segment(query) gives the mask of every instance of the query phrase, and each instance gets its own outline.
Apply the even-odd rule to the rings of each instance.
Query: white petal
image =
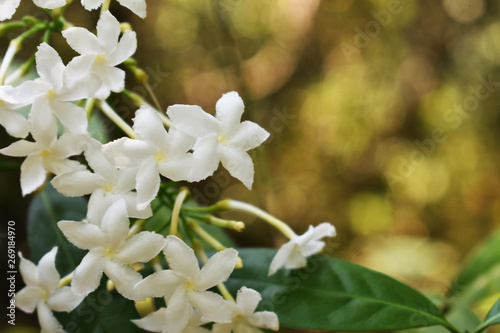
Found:
[[[137,48],[137,39],[135,31],[126,31],[120,40],[117,46],[107,57],[107,65],[112,66],[116,66],[120,64],[130,57],[134,54]]]
[[[65,196],[70,197],[76,197],[85,195],[90,194],[98,188],[103,184],[102,178],[95,174],[87,170],[78,170],[59,175],[52,179],[51,183],[56,189],[59,192]]]
[[[53,117],[51,106],[45,96],[42,96],[35,99],[33,102],[29,116],[30,131],[34,139],[39,145],[45,149],[48,149],[57,139],[57,122],[54,116]]]
[[[284,265],[285,268],[290,269],[295,269],[299,268],[304,267],[306,266],[307,262],[306,258],[301,254],[301,248],[298,246],[294,246],[291,252]]]
[[[36,65],[37,71],[40,77],[45,80],[53,87],[54,91],[58,91],[62,88],[63,82],[63,75],[65,67],[59,55],[56,50],[51,47],[51,46],[44,42],[38,46],[38,50],[36,53]]]
[[[59,282],[60,276],[56,269],[55,265],[55,261],[57,252],[57,247],[55,247],[43,256],[40,260],[38,264],[38,274],[40,283],[39,285],[50,295],[56,288]]]
[[[59,312],[70,312],[79,305],[85,296],[76,294],[72,291],[71,287],[65,286],[56,290],[50,297],[47,301],[48,306],[53,310]]]
[[[142,107],[136,111],[135,116],[133,120],[134,121],[133,130],[137,133],[139,138],[144,141],[154,146],[158,149],[163,149],[168,143],[169,137],[165,128],[160,118],[155,111],[148,107]]]
[[[229,248],[217,253],[210,258],[201,270],[199,277],[196,281],[197,289],[201,290],[205,290],[210,288],[222,282],[226,281],[234,269],[238,256],[238,252],[231,248]]]
[[[142,163],[138,170],[136,177],[137,203],[137,209],[141,210],[146,208],[152,200],[156,197],[158,193],[161,180],[158,172],[157,167],[156,160],[151,156]]]
[[[45,333],[64,332],[63,328],[57,320],[50,309],[45,302],[39,301],[37,308],[37,313],[39,322],[41,329],[41,333]]]
[[[152,210],[150,205],[149,205],[144,209],[141,210],[137,209],[137,193],[133,192],[129,192],[121,195],[116,195],[117,199],[115,200],[119,200],[121,198],[125,199],[126,202],[127,210],[129,217],[136,218],[145,219],[150,217],[153,215]]]
[[[303,257],[308,257],[314,254],[321,252],[325,245],[325,242],[316,240],[314,240],[307,243],[302,246],[300,246],[300,252]]]
[[[178,274],[180,274],[185,277],[194,280],[198,278],[200,271],[198,262],[195,255],[194,250],[177,237],[170,234],[167,238],[167,243],[165,247],[164,252],[165,256],[170,268]]]
[[[33,0],[33,1],[37,6],[48,9],[53,9],[64,6],[66,4],[66,0]]]
[[[3,21],[12,17],[20,3],[21,0],[13,0],[9,1],[3,1],[0,5],[0,21]]]
[[[231,175],[239,180],[249,189],[251,189],[253,182],[254,173],[253,162],[249,155],[245,152],[241,150],[227,147],[221,145],[219,148],[220,153],[220,157],[222,165],[228,170]]]
[[[107,54],[116,47],[119,38],[120,32],[120,23],[108,10],[101,15],[99,20],[97,24],[97,36],[99,40],[100,45],[105,49]]]
[[[5,154],[3,155],[18,157],[23,157],[34,153],[38,151],[39,149],[37,144],[36,143],[23,140],[19,140],[19,141],[14,142],[6,148],[0,149],[0,153]]]
[[[229,133],[239,125],[242,115],[244,111],[244,106],[243,101],[237,92],[232,91],[224,94],[222,96],[216,103],[216,118],[222,123],[223,133]]]
[[[144,19],[146,16],[146,1],[144,0],[118,0],[122,6],[123,6],[129,9],[133,12],[140,17]]]
[[[119,68],[106,66],[94,66],[98,68],[97,70],[100,76],[103,81],[103,84],[99,90],[95,94],[96,97],[100,99],[104,99],[108,97],[109,91],[116,92],[120,92],[124,89],[125,83],[125,72]]]
[[[12,110],[6,109],[8,108],[0,109],[0,124],[4,127],[8,134],[14,137],[19,138],[24,138],[29,134],[29,129],[28,120],[23,116]]]
[[[166,314],[167,332],[172,333],[181,333],[186,327],[188,323],[190,317],[193,310],[192,306],[188,302],[186,296],[184,287],[177,288],[172,296],[168,302],[167,307]]]
[[[269,274],[268,273],[269,276],[275,274],[277,270],[284,266],[285,263],[296,245],[296,244],[291,241],[290,241],[281,246],[281,247],[276,254],[272,261],[270,265]]]
[[[173,293],[176,288],[180,286],[183,288],[182,285],[185,281],[181,279],[170,270],[162,270],[154,273],[150,275],[143,280],[136,284],[134,288],[136,293],[144,298],[149,297],[160,297],[169,296]]]
[[[202,180],[213,174],[217,168],[220,162],[218,148],[218,144],[216,135],[210,135],[199,139],[194,148],[193,157],[193,167],[191,170],[188,180],[189,182],[193,182]]]
[[[278,330],[279,328],[279,321],[277,315],[273,312],[265,311],[261,311],[263,312],[257,312],[247,317],[248,322],[253,326],[256,327],[274,330]]]
[[[219,295],[212,292],[205,291],[201,291],[197,292],[193,291],[187,293],[188,298],[191,304],[202,314],[205,319],[216,322],[221,323],[228,323],[232,321],[231,311],[229,306],[225,300]]]
[[[237,292],[236,303],[237,305],[244,315],[247,316],[253,313],[257,307],[259,302],[262,300],[260,293],[250,288],[243,287]]]
[[[233,324],[231,323],[214,323],[212,327],[212,332],[215,333],[231,333],[233,328]]]
[[[102,5],[104,1],[105,0],[82,0],[82,4],[86,10],[92,10],[96,9]]]
[[[161,332],[166,330],[166,309],[167,308],[163,307],[158,310],[152,313],[141,319],[135,320],[131,320],[134,324],[143,329],[148,331],[157,332]]]
[[[37,154],[34,154],[27,157],[21,165],[21,175],[20,179],[23,197],[24,196],[31,193],[43,184],[46,178],[46,171],[43,165],[41,156]]]
[[[220,132],[221,128],[220,122],[212,116],[204,111],[201,107],[194,105],[182,105],[178,104],[167,107],[167,113],[176,128],[188,134],[199,137]]]
[[[100,188],[93,192],[89,199],[87,211],[87,218],[88,222],[97,226],[100,228],[104,214],[111,204],[107,199],[102,188]]]
[[[61,221],[57,223],[59,228],[63,233],[66,238],[73,244],[79,248],[90,250],[88,249],[99,248],[104,245],[104,240],[102,232],[100,228],[93,224],[84,222],[68,221]]]
[[[158,170],[161,175],[174,181],[181,181],[190,179],[191,171],[195,166],[193,155],[189,153],[188,154],[173,156],[170,158],[166,158],[165,161],[158,163]]]
[[[257,124],[250,121],[245,121],[240,124],[232,134],[228,140],[227,145],[232,147],[235,146],[244,151],[252,149],[258,146],[264,142],[268,138],[270,134],[265,130]]]
[[[102,220],[101,227],[106,239],[106,246],[116,250],[118,250],[127,236],[129,231],[130,221],[129,221],[126,209],[126,205],[124,200],[119,200],[111,205],[108,209],[104,215]]]
[[[313,233],[313,238],[316,239],[320,239],[324,237],[334,237],[336,234],[336,230],[334,226],[327,222],[323,222],[314,228]]]
[[[93,34],[84,28],[78,27],[72,27],[63,31],[62,30],[62,34],[72,49],[81,54],[97,54],[100,52],[99,43],[99,39]]]
[[[129,266],[118,263],[112,260],[105,260],[104,271],[108,277],[114,284],[116,289],[120,294],[126,298],[133,300],[141,300],[141,296],[140,296],[135,292],[134,287],[136,284],[142,280],[142,275]]]
[[[37,266],[29,260],[28,260],[23,257],[21,252],[18,253],[18,254],[20,258],[20,265],[19,267],[21,275],[26,285],[29,285],[38,286],[39,283],[38,270]]]
[[[32,313],[35,309],[39,300],[41,299],[41,289],[32,285],[28,285],[15,294],[15,304],[18,308],[27,313]]]
[[[80,295],[86,296],[91,292],[98,288],[102,275],[104,267],[103,259],[100,250],[94,250],[87,253],[75,270],[74,273],[71,286],[73,292]]]
[[[128,264],[138,262],[148,262],[154,257],[165,247],[166,241],[165,237],[159,234],[152,232],[143,231],[126,240],[120,252],[115,255],[114,259],[125,264]]]
[[[135,140],[128,138],[121,138],[103,145],[102,150],[106,157],[115,165],[120,168],[131,168],[140,164],[147,158],[152,156],[154,149],[146,142],[139,140]]]
[[[78,134],[83,134],[87,133],[87,129],[88,123],[86,115],[84,109],[72,103],[55,100],[51,100],[50,104],[52,111],[61,122],[65,129],[73,133]]]
[[[118,172],[117,171],[116,167],[114,167],[106,157],[102,151],[102,144],[98,141],[92,138],[91,138],[84,149],[85,158],[94,172],[98,174],[108,181],[113,182]]]
[[[85,98],[93,96],[101,84],[101,79],[90,71],[94,63],[95,58],[95,54],[89,54],[75,57],[69,62],[64,73],[64,83],[63,96],[69,100],[75,100],[81,98]]]

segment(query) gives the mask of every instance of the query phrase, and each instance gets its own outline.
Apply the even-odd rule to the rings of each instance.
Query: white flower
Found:
[[[225,323],[223,324],[217,323],[213,325],[212,333],[230,333],[231,331],[235,333],[263,333],[259,328],[262,328],[275,330],[279,330],[279,323],[277,315],[273,312],[266,311],[254,312],[258,304],[262,299],[260,294],[256,291],[249,288],[243,287],[237,292],[236,302],[230,302],[233,320],[231,323]]]
[[[27,81],[21,84],[18,88],[23,96],[29,96],[32,102],[31,113],[31,118],[35,113],[37,118],[51,119],[55,115],[67,130],[74,133],[83,134],[87,132],[87,118],[84,110],[76,105],[68,102],[90,97],[94,89],[84,89],[88,86],[81,84],[76,85],[71,89],[68,88],[73,79],[67,77],[67,68],[56,51],[46,43],[42,43],[38,48],[36,55],[36,67],[40,78],[32,81]]]
[[[33,0],[34,3],[39,7],[45,8],[48,9],[54,9],[66,5],[66,0]]]
[[[210,258],[201,270],[193,250],[177,237],[171,235],[167,237],[167,242],[164,251],[170,270],[159,271],[149,276],[135,286],[136,292],[144,297],[168,297],[167,308],[165,313],[167,332],[172,333],[181,333],[188,323],[194,308],[202,314],[202,319],[223,323],[231,323],[231,311],[226,301],[219,295],[206,290],[222,282],[226,281],[233,270],[237,260],[237,251],[233,249],[227,249],[219,252]]]
[[[121,5],[129,9],[137,15],[142,18],[146,17],[146,0],[117,0]],[[103,4],[104,0],[82,0],[82,4],[86,10],[93,10],[99,8]]]
[[[52,185],[62,194],[70,197],[91,194],[88,205],[87,217],[88,221],[100,223],[107,208],[113,203],[121,199],[125,199],[127,208],[128,216],[136,218],[147,218],[151,216],[152,212],[149,206],[142,210],[137,210],[137,193],[131,191],[135,185],[135,179],[137,172],[137,168],[127,168],[118,170],[115,166],[111,164],[101,151],[102,144],[94,139],[90,139],[84,151],[85,157],[88,163],[94,172],[87,170],[77,170],[59,175],[51,181]]]
[[[64,331],[62,327],[54,316],[51,310],[58,311],[71,312],[85,297],[74,294],[70,287],[57,288],[60,278],[60,276],[55,267],[55,259],[57,252],[57,247],[54,247],[51,251],[44,255],[40,260],[37,267],[30,261],[23,258],[21,252],[19,255],[21,259],[19,268],[26,286],[15,294],[15,303],[18,308],[28,313],[32,313],[36,308],[42,332],[48,333]]]
[[[17,109],[22,106],[30,104],[31,101],[25,102],[23,98],[18,98],[18,89],[5,85],[0,87],[0,124],[6,129],[7,133],[14,137],[21,138],[25,138],[29,132],[29,127],[28,120],[23,116],[15,111]]]
[[[144,209],[157,195],[160,184],[160,174],[174,181],[187,180],[190,170],[193,166],[193,160],[192,155],[187,153],[192,147],[195,142],[195,138],[174,129],[167,132],[159,116],[151,108],[143,107],[136,111],[133,128],[137,135],[137,139],[123,138],[107,144],[103,146],[104,153],[120,168],[138,167],[135,186],[137,191],[137,209]]]
[[[306,258],[321,251],[325,244],[321,239],[325,237],[332,237],[336,235],[336,231],[334,226],[327,222],[324,222],[315,227],[309,226],[308,230],[302,235],[291,238],[289,242],[285,243],[279,250],[271,263],[269,271],[269,275],[273,275],[278,270],[282,267],[289,269],[293,269],[305,267],[307,262]]]
[[[215,118],[202,110],[200,106],[182,105],[173,105],[166,110],[173,123],[173,126],[191,135],[198,137],[193,154],[195,167],[191,170],[190,179],[201,180],[211,175],[217,168],[220,161],[232,176],[240,180],[247,188],[251,188],[254,174],[253,163],[247,151],[258,146],[268,138],[269,133],[258,125],[250,121],[240,122],[244,107],[243,101],[236,92],[230,92],[223,95],[217,102]]]
[[[20,140],[13,143],[6,148],[0,149],[0,153],[5,155],[19,157],[27,156],[21,166],[21,175],[20,179],[23,196],[32,192],[42,185],[46,178],[47,171],[58,174],[75,170],[83,167],[79,162],[67,159],[71,156],[80,154],[82,150],[83,144],[89,137],[85,135],[79,135],[71,133],[64,133],[61,137],[57,138],[57,123],[51,118],[47,119],[40,113],[30,115],[31,133],[36,142],[31,142],[24,140]]]
[[[158,310],[152,313],[141,319],[135,320],[130,320],[139,327],[145,330],[155,332],[160,332],[165,333],[169,332],[167,329],[167,310],[164,306]],[[199,326],[207,323],[207,320],[202,320],[201,315],[198,311],[193,311],[193,312],[188,322],[186,327],[182,331],[182,333],[209,333],[210,330]]]
[[[103,273],[113,282],[118,292],[128,299],[137,299],[136,295],[133,290],[133,286],[142,279],[142,276],[127,264],[139,262],[147,262],[157,255],[165,245],[166,241],[162,235],[151,232],[141,232],[127,239],[129,231],[129,221],[127,217],[126,206],[124,199],[112,204],[104,215],[100,227],[91,223],[71,221],[58,221],[58,226],[69,241],[79,248],[90,250],[75,269],[72,284],[73,292],[83,295],[87,295],[98,287]]]
[[[135,53],[137,46],[136,32],[132,31],[126,31],[120,39],[120,22],[107,10],[100,18],[97,24],[97,36],[85,29],[80,27],[74,27],[64,30],[62,33],[70,46],[72,48],[81,55],[72,59],[67,68],[68,76],[74,78],[74,84],[68,88],[73,88],[77,85],[82,85],[86,80],[88,89],[95,89],[94,97],[101,99],[106,99],[109,95],[111,91],[115,92],[119,92],[124,89],[125,79],[125,71],[115,67],[124,61]]]
[[[3,20],[9,19],[13,16],[16,10],[19,5],[21,0],[4,0],[0,2],[0,21],[5,21]]]

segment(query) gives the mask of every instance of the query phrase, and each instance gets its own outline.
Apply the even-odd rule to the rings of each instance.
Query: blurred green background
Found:
[[[438,293],[445,292],[468,254],[500,226],[500,156],[498,148],[500,135],[500,2],[481,0],[275,0],[182,0],[150,1],[147,19],[143,21],[115,2],[110,8],[120,21],[128,20],[138,34],[139,46],[135,57],[150,76],[150,84],[163,109],[172,104],[197,104],[210,113],[223,92],[237,90],[246,104],[245,118],[257,122],[271,133],[269,140],[253,154],[257,179],[252,192],[220,170],[212,179],[197,184],[192,193],[204,204],[226,197],[252,202],[287,222],[298,232],[306,231],[308,225],[329,221],[337,227],[338,236],[327,244],[329,253],[390,274],[424,291]],[[24,220],[29,197],[14,205],[20,195],[17,177],[14,171],[2,171],[1,210],[6,219]],[[249,224],[245,233],[233,236],[244,246],[278,246],[286,240],[272,229],[256,221]],[[91,28],[99,13],[85,13],[77,1],[66,12],[67,20]],[[125,118],[133,117],[128,101],[116,95],[112,103]],[[67,61],[74,55],[61,38],[54,35],[55,48],[68,52],[62,56]],[[128,88],[152,101],[145,89],[134,81],[129,72]],[[23,1],[22,8],[16,15],[33,14],[35,10],[29,1]],[[482,317],[492,298],[476,306]],[[34,49],[27,46],[22,53],[26,58]],[[2,50],[6,49],[7,39],[2,38]],[[245,221],[250,222],[248,216],[236,215]]]

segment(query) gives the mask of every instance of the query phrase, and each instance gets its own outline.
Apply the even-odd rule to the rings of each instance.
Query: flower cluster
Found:
[[[88,252],[69,277],[61,279],[55,267],[56,247],[44,256],[37,265],[21,257],[21,273],[27,286],[16,294],[17,306],[28,313],[37,310],[42,331],[54,332],[63,330],[51,311],[71,311],[90,293],[98,288],[104,274],[114,289],[125,298],[137,301],[150,297],[163,297],[166,305],[143,318],[132,321],[145,330],[167,332],[208,331],[203,325],[212,322],[213,332],[233,332],[259,331],[258,328],[279,329],[278,318],[273,312],[255,312],[261,297],[257,291],[242,286],[235,301],[223,285],[239,262],[237,250],[225,248],[209,235],[200,231],[196,221],[186,220],[185,224],[218,251],[200,269],[197,256],[202,260],[205,252],[197,253],[181,239],[177,226],[186,192],[180,191],[171,206],[170,235],[141,230],[153,214],[152,203],[161,191],[162,176],[171,181],[197,182],[211,176],[220,165],[251,190],[254,176],[253,163],[248,151],[261,145],[269,136],[268,132],[253,122],[241,120],[245,105],[237,92],[226,93],[217,101],[215,117],[194,105],[174,105],[167,108],[166,115],[148,105],[142,105],[135,113],[132,128],[125,123],[106,102],[111,93],[121,93],[125,87],[125,71],[117,67],[128,60],[136,51],[137,41],[135,32],[121,28],[120,22],[107,10],[110,1],[82,0],[82,5],[89,10],[103,6],[97,26],[97,35],[81,27],[68,27],[60,31],[69,46],[79,54],[65,65],[56,50],[49,45],[47,36],[56,25],[40,23],[33,28],[47,31],[34,56],[38,78],[13,85],[23,74],[18,72],[5,77],[22,39],[13,41],[0,67],[0,83],[9,82],[0,86],[0,123],[12,137],[21,139],[0,150],[3,155],[23,157],[20,180],[23,196],[38,190],[49,177],[53,186],[62,194],[69,197],[89,195],[87,215],[84,221],[59,221],[58,227],[70,243]],[[321,251],[325,244],[321,238],[335,236],[335,228],[326,222],[298,237],[285,223],[254,207],[227,199],[215,205],[214,210],[240,210],[257,216],[270,223],[291,240],[279,250],[268,272],[272,275],[282,267],[293,269],[306,266],[306,257]],[[88,129],[88,117],[97,106],[129,136],[104,144],[92,138]],[[135,269],[137,263],[151,263],[163,251],[169,270],[156,266],[157,272],[145,277]],[[117,0],[142,18],[147,14],[145,0]],[[14,15],[19,0],[0,4],[1,21]],[[67,0],[34,0],[35,4],[46,9],[65,8]],[[224,227],[242,229],[241,224],[207,215],[207,220]],[[28,105],[30,109],[28,117],[24,117],[18,110]],[[216,286],[220,288],[222,296],[209,290]]]

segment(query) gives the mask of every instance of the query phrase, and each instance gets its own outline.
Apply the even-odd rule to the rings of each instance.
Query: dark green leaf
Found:
[[[86,216],[87,202],[82,198],[68,198],[59,193],[48,183],[45,188],[34,197],[30,204],[28,211],[28,243],[30,252],[29,257],[32,262],[37,263],[41,257],[49,251],[55,246],[59,247],[56,262],[56,266],[61,276],[68,274],[79,264],[86,252],[77,248],[68,242],[57,226],[57,222],[61,220],[71,220],[80,221]]]
[[[500,298],[499,298],[492,307],[486,317],[483,323],[480,324],[474,331],[474,333],[476,333],[480,332],[489,326],[497,324],[500,324]]]
[[[234,271],[227,283],[233,294],[242,286],[252,288],[262,293],[263,301],[259,304],[260,309],[276,312],[282,326],[302,329],[317,330],[352,331],[394,330],[437,325],[442,325],[453,328],[444,318],[434,304],[422,294],[408,286],[390,277],[346,261],[323,256],[316,256],[309,258],[307,267],[294,271],[281,270],[271,277],[267,277],[269,265],[277,251],[269,249],[244,249],[239,252],[245,268]]]

